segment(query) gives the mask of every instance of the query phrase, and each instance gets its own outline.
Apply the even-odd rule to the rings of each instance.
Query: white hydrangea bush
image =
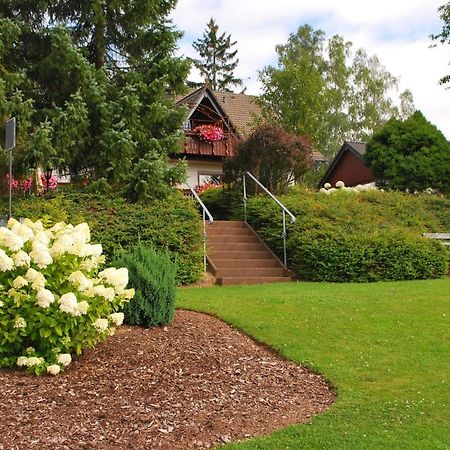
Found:
[[[126,268],[108,268],[101,270],[105,262],[101,245],[90,243],[90,230],[86,223],[75,225],[58,223],[47,230],[40,221],[26,219],[21,222],[10,218],[6,227],[0,227],[0,367],[22,367],[35,374],[47,373],[57,375],[72,362],[72,355],[79,354],[87,347],[93,347],[108,336],[114,334],[116,328],[122,324],[124,316],[120,310],[134,295],[134,289],[127,288],[128,272]]]
[[[353,187],[346,187],[344,181],[337,181],[334,189],[330,183],[325,183],[323,187],[318,191],[321,193],[328,194],[326,195],[332,194],[336,192],[351,192],[356,193],[365,192],[373,190],[378,190],[375,183],[359,184]]]

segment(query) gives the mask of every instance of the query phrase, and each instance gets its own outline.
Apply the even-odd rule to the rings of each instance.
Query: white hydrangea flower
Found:
[[[84,222],[79,224],[74,227],[74,231],[77,233],[80,233],[85,236],[87,243],[90,239],[90,230],[88,224]]]
[[[22,221],[23,226],[24,225],[25,225],[33,230],[34,230],[35,225],[33,221],[30,220],[32,219],[26,218]]]
[[[123,291],[128,283],[128,272],[127,268],[123,268],[117,269],[113,267],[106,269],[99,273],[99,277],[105,279],[109,284],[113,285],[116,290],[120,293]]]
[[[43,249],[47,247],[41,246],[43,247],[40,246],[35,249],[34,249],[30,252],[30,256],[32,260],[38,267],[42,269],[45,268],[53,262],[53,259],[48,250],[49,249],[45,250]]]
[[[13,260],[16,267],[20,267],[27,266],[30,264],[31,260],[30,256],[24,251],[23,250],[19,250],[18,252],[12,255]]]
[[[59,354],[57,358],[58,363],[61,364],[66,367],[72,362],[72,358],[70,354],[66,353],[62,354]]]
[[[27,364],[25,364],[29,367],[33,367],[32,366],[38,365],[44,362],[44,359],[41,357],[32,357],[34,356],[27,358]]]
[[[14,263],[13,259],[8,256],[3,249],[0,249],[0,271],[3,272],[9,271],[13,269],[14,265]]]
[[[120,313],[113,313],[109,315],[109,318],[113,321],[116,326],[119,326],[123,324],[124,318],[124,313],[118,312]]]
[[[28,364],[28,358],[24,356],[19,356],[17,360],[17,365],[20,367],[27,366]]]
[[[43,288],[38,291],[36,296],[37,300],[37,303],[40,307],[45,308],[49,307],[54,301],[55,299],[53,294],[50,290]]]
[[[55,376],[59,374],[61,369],[59,365],[55,364],[47,366],[47,373],[51,374],[51,375]]]
[[[7,227],[10,229],[12,229],[16,224],[20,224],[21,223],[17,221],[17,220],[12,217],[11,216],[7,223]]]
[[[77,309],[76,311],[77,305],[77,299],[74,293],[68,292],[70,293],[63,294],[60,298],[58,302],[60,306],[59,307],[60,310],[67,313],[74,315],[78,314]]]
[[[0,244],[6,247],[12,251],[17,251],[22,248],[24,244],[24,240],[19,236],[15,234],[7,228],[1,226],[0,231]]]
[[[329,183],[325,183],[324,186],[324,188],[328,190],[329,189],[331,188],[331,184]]]
[[[123,291],[122,295],[124,299],[128,300],[132,299],[135,295],[135,290],[134,288],[130,288]]]
[[[94,327],[99,331],[104,331],[108,329],[109,323],[107,319],[100,318],[93,322]]]
[[[101,244],[85,244],[83,247],[82,255],[80,256],[87,257],[91,256],[94,257],[99,257],[102,253],[102,248]]]
[[[42,244],[46,246],[48,251],[48,246],[50,242],[50,236],[44,231],[38,231],[35,236],[34,238],[33,245],[33,249],[36,243],[38,243]]]
[[[341,188],[345,186],[345,185],[343,181],[337,181],[335,185],[337,189],[338,188]]]
[[[65,229],[66,225],[64,222],[57,222],[51,229],[50,227],[50,231],[56,234],[60,232]]]
[[[23,277],[21,276],[19,276],[15,278],[13,282],[13,286],[15,289],[19,289],[27,285],[28,285],[28,281]]]
[[[82,292],[93,287],[93,283],[91,279],[89,279],[80,271],[75,271],[69,276],[68,281],[76,287],[78,288],[78,290]]]
[[[319,192],[324,193],[326,192],[326,189],[322,187],[323,188],[320,188]]]
[[[0,308],[4,306],[4,302],[0,300]]]
[[[24,318],[22,317],[17,317],[15,321],[14,328],[18,328],[22,329],[26,328],[27,324]]]
[[[50,249],[50,252],[53,257],[62,255],[66,253],[69,253],[74,243],[72,238],[70,235],[64,234],[62,235],[57,237],[52,246]]]
[[[32,268],[29,268],[27,272],[25,276],[25,277],[28,281],[32,283],[32,288],[35,290],[39,290],[44,288],[46,283],[45,276],[41,273]]]
[[[24,242],[28,241],[33,240],[34,236],[34,233],[32,229],[25,225],[17,222],[11,229],[12,232],[22,238]]]
[[[90,272],[98,267],[105,262],[106,257],[103,255],[100,256],[92,256],[89,258],[81,262],[80,269],[85,271]]]
[[[77,302],[76,311],[76,315],[83,315],[87,313],[89,307],[89,303],[86,301],[82,301],[78,303]]]

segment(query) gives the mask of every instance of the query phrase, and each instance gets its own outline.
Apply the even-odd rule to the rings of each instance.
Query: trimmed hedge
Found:
[[[158,326],[169,324],[173,319],[175,310],[175,285],[176,265],[170,259],[169,253],[159,254],[152,248],[145,247],[142,243],[138,243],[132,253],[121,252],[113,264],[117,267],[127,267],[129,274],[129,282],[136,290],[135,296],[125,306],[125,324],[147,327]]]
[[[421,237],[423,232],[440,232],[447,231],[450,206],[450,199],[425,194],[420,196],[391,192],[372,191],[363,193],[337,192],[331,195],[310,192],[296,188],[291,194],[281,197],[281,201],[297,216],[296,224],[288,224],[288,236],[287,245],[289,266],[302,279],[318,281],[351,282],[439,278],[448,272],[448,251],[441,243]],[[248,201],[248,220],[261,236],[278,255],[282,256],[281,223],[281,211],[268,197],[255,197]]]
[[[129,203],[118,193],[88,193],[79,189],[69,188],[40,197],[30,196],[13,199],[13,217],[28,217],[33,220],[40,218],[49,224],[61,221],[68,223],[87,222],[90,227],[92,240],[102,244],[105,255],[109,261],[121,250],[131,251],[139,240],[145,245],[152,246],[159,250],[168,250],[178,267],[176,279],[178,284],[189,284],[199,279],[202,271],[202,230],[200,217],[193,201],[185,198],[179,192],[164,201],[155,201],[144,204],[139,203],[133,204]],[[3,210],[7,212],[7,200],[3,198]]]

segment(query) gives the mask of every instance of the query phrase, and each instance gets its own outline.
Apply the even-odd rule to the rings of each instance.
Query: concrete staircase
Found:
[[[290,272],[284,268],[281,262],[250,227],[244,221],[214,221],[212,225],[207,225],[207,257],[210,270],[216,278],[216,284],[222,285],[231,284],[250,284],[263,283],[284,282],[292,280]]]

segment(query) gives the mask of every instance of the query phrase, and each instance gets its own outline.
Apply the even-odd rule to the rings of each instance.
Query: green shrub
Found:
[[[447,232],[450,202],[448,198],[426,194],[413,195],[396,192],[386,192],[374,191],[361,193],[337,192],[331,196],[296,188],[288,195],[279,198],[297,217],[295,224],[288,223],[287,251],[290,268],[302,279],[319,281],[358,282],[389,280],[436,278],[447,274],[448,252],[441,243],[421,237],[423,232]],[[268,244],[278,255],[282,256],[281,223],[281,212],[279,207],[265,196],[251,198],[248,204],[248,220]]]
[[[36,219],[43,217],[43,221],[50,225],[59,221],[72,222],[87,222],[92,230],[92,239],[102,244],[105,256],[111,261],[120,250],[131,251],[139,240],[145,245],[150,245],[159,250],[168,250],[173,260],[178,261],[177,284],[188,284],[198,280],[202,272],[202,230],[200,217],[194,203],[177,192],[165,200],[156,200],[143,204],[131,204],[117,193],[88,193],[78,189],[68,189],[41,197],[30,196],[13,200],[13,213],[15,217],[25,216]],[[7,212],[7,201],[3,198],[3,210]]]
[[[159,254],[152,248],[147,248],[140,242],[134,249],[132,253],[121,253],[114,263],[118,267],[124,266],[128,268],[131,286],[133,285],[136,292],[134,298],[125,306],[125,323],[135,325],[147,327],[165,325],[171,322],[174,315],[175,285],[176,265],[170,259],[169,254]]]
[[[199,195],[201,199],[212,215],[215,220],[230,220],[234,219],[239,220],[243,220],[244,215],[243,210],[243,194],[237,188],[226,186],[224,187],[215,187],[207,189]]]

